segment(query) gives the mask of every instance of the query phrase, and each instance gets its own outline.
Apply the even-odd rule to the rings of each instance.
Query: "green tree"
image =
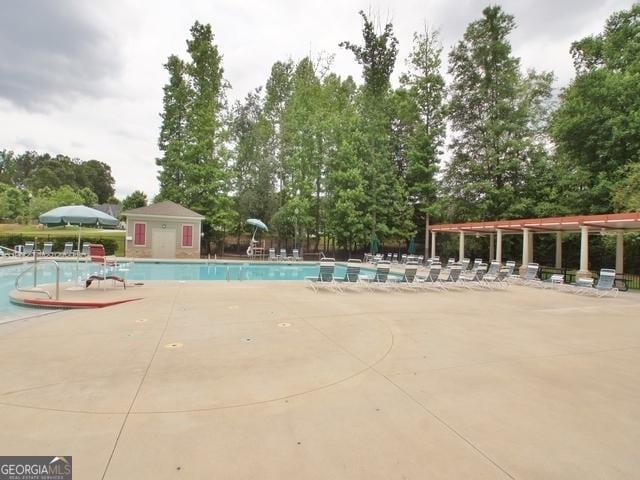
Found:
[[[139,190],[136,190],[126,197],[122,202],[122,211],[125,211],[146,206],[147,206],[148,202],[147,195],[143,192]]]
[[[451,146],[452,157],[444,176],[446,214],[452,220],[476,220],[526,215],[532,204],[528,197],[532,192],[525,188],[541,158],[546,155],[544,130],[546,109],[550,95],[552,74],[530,72],[526,75],[521,74],[519,58],[512,56],[508,36],[516,26],[513,16],[505,14],[499,6],[484,8],[482,19],[473,22],[467,27],[462,40],[451,50],[449,72],[452,77],[449,116],[453,131]]]
[[[406,179],[410,197],[417,211],[424,215],[425,223],[429,223],[429,215],[434,213],[434,207],[437,197],[438,184],[435,177],[444,146],[446,130],[445,81],[440,71],[442,50],[438,32],[426,30],[421,34],[415,33],[413,39],[414,44],[408,60],[409,71],[402,76],[400,80],[404,95],[400,95],[407,127],[406,150],[407,164]]]
[[[2,184],[0,190],[0,218],[16,220],[28,214],[28,196],[26,196],[26,192],[5,184]]]
[[[394,67],[397,54],[397,40],[394,35],[392,23],[386,24],[382,32],[377,33],[373,22],[360,10],[363,21],[363,34],[364,46],[356,45],[349,42],[341,42],[341,46],[352,52],[363,69],[364,84],[358,101],[360,114],[360,130],[365,141],[364,160],[367,168],[363,171],[366,191],[369,199],[367,214],[371,237],[387,238],[400,237],[408,238],[415,231],[412,222],[412,208],[408,201],[407,189],[401,176],[400,166],[393,162],[392,126],[394,121],[390,90],[390,77]]]
[[[621,179],[614,185],[612,202],[616,211],[640,211],[640,163],[634,163],[623,167]]]
[[[178,56],[171,55],[164,67],[169,72],[169,81],[164,87],[164,96],[163,100],[164,110],[161,115],[162,119],[159,140],[159,147],[164,155],[155,161],[160,168],[158,178],[160,185],[160,197],[186,205],[187,201],[183,195],[186,189],[186,165],[185,161],[187,105],[192,94],[187,81],[185,64]]]
[[[577,76],[562,93],[559,106],[553,117],[552,132],[556,144],[565,183],[563,190],[573,192],[569,196],[561,195],[560,199],[572,203],[565,203],[567,209],[582,213],[604,213],[623,206],[616,191],[619,179],[636,171],[625,166],[640,162],[640,85],[638,78],[640,71],[640,4],[634,4],[630,9],[615,13],[607,21],[603,32],[573,43],[571,49]]]
[[[232,208],[229,192],[230,181],[228,165],[229,154],[225,145],[228,140],[228,130],[225,115],[225,90],[228,86],[223,77],[222,59],[214,42],[214,36],[210,25],[203,25],[196,21],[190,30],[191,38],[187,40],[187,50],[191,61],[183,63],[175,56],[170,57],[166,67],[170,74],[169,84],[165,87],[163,119],[159,143],[164,155],[157,163],[161,168],[159,176],[161,198],[178,202],[206,216],[208,225],[206,231],[223,232],[235,223],[236,215]]]

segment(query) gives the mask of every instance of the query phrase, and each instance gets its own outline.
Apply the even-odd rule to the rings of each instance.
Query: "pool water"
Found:
[[[151,262],[121,264],[114,273],[123,277],[129,282],[135,281],[170,280],[195,281],[209,281],[222,280],[237,281],[268,280],[266,281],[303,280],[307,277],[318,275],[319,269],[317,264],[275,263],[225,263],[215,262],[207,263]],[[28,267],[24,264],[0,267],[0,321],[16,318],[24,314],[26,308],[10,304],[9,293],[15,289],[15,281],[18,275]],[[96,264],[81,262],[77,265],[73,262],[59,262],[61,284],[71,284],[79,280],[81,282],[90,275],[97,272]],[[41,264],[38,268],[38,284],[47,283],[55,283],[55,270],[51,265]],[[33,284],[33,275],[29,273],[20,279],[20,286],[27,287]],[[346,267],[336,264],[335,276],[340,279],[345,275]],[[363,269],[362,273],[373,277],[374,270]]]

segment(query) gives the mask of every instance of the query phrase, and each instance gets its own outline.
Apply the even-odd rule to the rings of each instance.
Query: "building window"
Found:
[[[134,245],[139,246],[146,246],[146,223],[134,223]]]
[[[193,225],[183,225],[182,228],[182,247],[193,247]]]

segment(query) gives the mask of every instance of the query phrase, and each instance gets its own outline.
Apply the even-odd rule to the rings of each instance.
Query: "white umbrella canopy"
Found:
[[[71,205],[58,207],[40,215],[39,220],[40,223],[48,226],[73,225],[79,225],[77,250],[76,271],[76,275],[78,282],[80,281],[79,274],[79,260],[81,253],[81,230],[82,226],[109,226],[114,227],[119,224],[119,220],[114,217],[103,212],[83,205]]]
[[[47,226],[68,225],[73,225],[88,226],[92,225],[109,226],[118,226],[119,220],[112,216],[98,210],[82,205],[72,205],[70,206],[64,206],[55,208],[39,216],[39,222]]]
[[[268,231],[268,229],[265,223],[258,219],[252,218],[251,218],[246,221],[247,223],[263,230]]]

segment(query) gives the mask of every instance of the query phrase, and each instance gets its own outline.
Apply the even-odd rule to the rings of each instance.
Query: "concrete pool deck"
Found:
[[[413,479],[442,478],[533,479],[638,478],[640,463],[640,318],[640,294],[628,293],[615,298],[591,298],[525,287],[512,287],[506,291],[314,293],[300,282],[166,282],[147,282],[136,291],[143,299],[103,309],[66,311],[0,325],[0,452],[4,455],[73,455],[74,479],[228,478],[233,479]]]

